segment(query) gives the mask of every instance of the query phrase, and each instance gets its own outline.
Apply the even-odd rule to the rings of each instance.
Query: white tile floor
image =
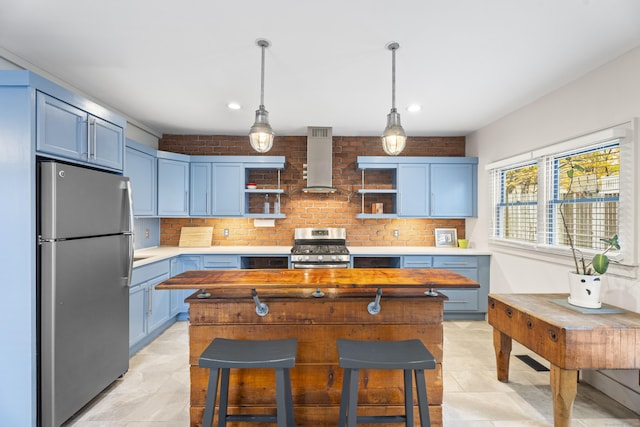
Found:
[[[510,371],[510,382],[506,384],[496,381],[495,364],[491,327],[484,321],[467,322],[449,321],[445,323],[443,420],[446,427],[488,427],[553,426],[551,397],[548,372],[537,372],[514,356],[521,354],[528,354],[547,366],[547,362],[514,341]],[[131,359],[129,372],[98,397],[65,426],[76,427],[187,427],[189,421],[188,322],[179,322]],[[577,397],[574,405],[572,427],[616,427],[629,426],[640,427],[640,415],[630,411],[586,384],[579,384]]]

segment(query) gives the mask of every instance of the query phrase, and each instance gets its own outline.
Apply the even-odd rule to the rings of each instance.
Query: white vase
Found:
[[[588,308],[600,308],[602,304],[600,299],[603,276],[596,276],[582,275],[570,272],[569,275],[570,295],[568,298],[568,302],[573,305]]]

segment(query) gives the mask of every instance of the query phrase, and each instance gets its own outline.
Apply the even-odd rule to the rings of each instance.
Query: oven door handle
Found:
[[[292,263],[292,269],[317,269],[340,268],[349,268],[349,263],[329,263],[323,264],[303,263]]]

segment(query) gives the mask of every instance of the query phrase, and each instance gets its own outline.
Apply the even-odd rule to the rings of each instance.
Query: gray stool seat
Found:
[[[294,419],[289,369],[295,366],[297,347],[297,339],[293,338],[277,340],[239,340],[219,338],[215,338],[204,351],[199,358],[199,366],[210,370],[203,425],[207,427],[212,426],[217,393],[218,379],[220,375],[220,398],[218,418],[218,427],[224,427],[229,422],[235,421],[254,422],[277,422],[279,427],[291,427],[295,425]],[[276,401],[277,411],[276,415],[266,414],[245,414],[231,415],[227,414],[229,375],[230,368],[250,369],[255,368],[273,368],[276,372]]]
[[[424,374],[424,369],[436,369],[436,361],[434,357],[420,340],[390,341],[361,341],[338,338],[337,343],[339,358],[339,366],[344,369],[342,393],[339,421],[339,427],[347,426],[353,427],[358,423],[392,423],[405,422],[406,426],[413,427],[413,413],[412,370],[415,377],[421,427],[430,426],[430,418],[428,408],[426,384]],[[368,416],[357,416],[357,405],[359,374],[359,369],[396,369],[404,371],[405,415]]]

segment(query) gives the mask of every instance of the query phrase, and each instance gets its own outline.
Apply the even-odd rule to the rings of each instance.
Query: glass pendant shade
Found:
[[[400,123],[400,116],[394,107],[387,116],[387,125],[382,136],[382,142],[384,151],[389,155],[398,155],[404,150],[406,143],[406,134]]]
[[[249,136],[250,144],[254,150],[261,153],[267,152],[273,147],[274,133],[268,121],[268,113],[262,104],[256,112],[256,118],[254,123],[250,130]]]

